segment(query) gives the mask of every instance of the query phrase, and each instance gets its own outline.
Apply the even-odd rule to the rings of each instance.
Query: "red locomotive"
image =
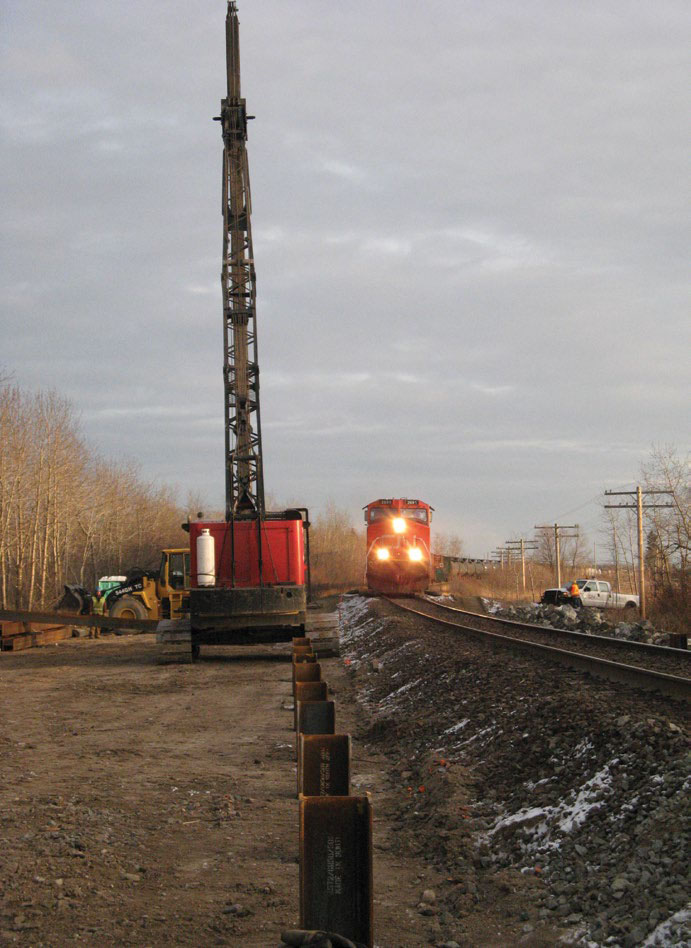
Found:
[[[430,545],[430,524],[433,508],[417,499],[392,498],[375,500],[365,507],[365,521],[367,525],[367,545],[366,578],[368,589],[385,594],[411,594],[424,591],[430,583],[431,560]]]

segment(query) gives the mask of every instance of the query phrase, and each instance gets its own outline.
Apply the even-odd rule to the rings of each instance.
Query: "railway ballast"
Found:
[[[688,651],[588,635],[487,616],[418,597],[414,602],[389,597],[389,601],[398,608],[424,617],[462,633],[473,635],[489,643],[526,651],[538,660],[546,660],[583,671],[598,677],[626,683],[632,686],[652,690],[687,701],[691,700],[691,679],[689,675],[691,656]]]
[[[417,615],[397,610],[385,599],[351,596],[342,604],[341,651],[348,666],[370,744],[390,756],[392,784],[399,791],[402,809],[396,843],[399,852],[415,852],[435,865],[447,882],[437,897],[438,909],[457,919],[460,944],[578,944],[635,946],[689,943],[689,920],[686,885],[688,837],[686,706],[678,701],[585,676],[483,643]],[[506,922],[516,927],[487,938],[488,901],[513,899]],[[484,931],[478,925],[477,908],[482,905],[486,914]]]

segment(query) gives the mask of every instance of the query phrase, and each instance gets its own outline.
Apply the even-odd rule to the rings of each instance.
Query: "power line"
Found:
[[[555,522],[553,525],[536,525],[533,529],[544,531],[554,531],[556,570],[556,583],[557,587],[561,587],[561,566],[560,539],[578,538],[579,533],[571,534],[562,533],[562,531],[569,530],[579,530],[579,524],[569,525],[563,525]]]
[[[510,552],[513,547],[517,553],[520,548],[522,575],[522,583],[523,591],[525,594],[526,588],[525,557],[526,549],[530,550],[537,549],[538,545],[537,541],[528,541],[524,538],[520,538],[515,540],[509,540],[505,541],[505,545]]]
[[[638,550],[639,570],[639,586],[640,612],[641,618],[646,619],[645,561],[643,546],[643,509],[674,507],[674,503],[665,503],[661,504],[653,503],[643,504],[643,497],[647,495],[673,495],[672,490],[658,489],[642,489],[639,484],[634,490],[626,491],[617,491],[605,490],[605,496],[635,496],[636,500],[634,503],[613,504],[605,504],[605,509],[629,509],[637,511]]]
[[[570,516],[572,513],[577,512],[592,503],[596,502],[599,498],[600,494],[598,493],[578,506],[573,508],[568,511],[564,512],[557,517],[560,519],[563,517]]]

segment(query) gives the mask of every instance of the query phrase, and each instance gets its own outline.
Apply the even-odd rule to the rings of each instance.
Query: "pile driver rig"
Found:
[[[306,507],[273,512],[265,509],[256,320],[256,283],[251,224],[251,202],[247,146],[247,109],[240,82],[239,25],[236,2],[229,0],[226,18],[227,95],[221,102],[220,120],[223,143],[223,183],[222,187],[223,251],[222,266],[226,507],[224,520],[194,520],[189,523],[191,558],[190,617],[193,655],[201,644],[243,644],[260,641],[281,641],[289,639],[296,629],[304,628],[309,580],[309,519]]]

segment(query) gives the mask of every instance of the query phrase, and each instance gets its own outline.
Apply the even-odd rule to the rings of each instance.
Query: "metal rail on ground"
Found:
[[[67,626],[84,627],[96,627],[101,629],[132,630],[143,632],[155,632],[158,625],[158,620],[142,619],[116,618],[108,616],[92,615],[78,615],[56,612],[42,612],[26,610],[16,610],[0,609],[0,621],[9,621],[62,624]]]
[[[672,653],[683,657],[691,663],[691,651],[674,647],[614,638],[610,636],[594,635],[582,632],[520,621],[483,613],[478,613],[443,603],[438,603],[425,596],[417,596],[416,598],[437,608],[467,616],[473,617],[487,622],[517,627],[528,630],[534,630],[545,633],[552,633],[565,638],[569,637],[574,639],[593,640],[621,648],[633,648],[653,654],[668,655]]]
[[[589,655],[481,629],[474,626],[451,621],[415,608],[392,597],[382,597],[400,609],[417,615],[439,624],[467,633],[489,644],[512,648],[525,653],[538,654],[543,658],[573,669],[586,672],[597,677],[660,693],[666,696],[691,702],[691,679],[615,662]],[[488,617],[473,613],[467,613],[484,619]],[[544,632],[545,627],[534,626]],[[592,636],[583,636],[589,639],[596,638]]]

